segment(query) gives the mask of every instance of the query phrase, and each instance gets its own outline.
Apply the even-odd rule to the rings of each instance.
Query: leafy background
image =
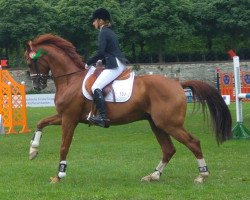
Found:
[[[250,2],[247,0],[174,0],[146,0],[142,1],[138,0],[106,0],[102,1],[98,0],[94,1],[88,0],[36,0],[32,1],[28,0],[0,0],[0,11],[1,15],[0,26],[0,57],[6,57],[10,60],[15,60],[12,65],[14,67],[20,67],[25,64],[20,61],[22,57],[25,43],[29,40],[41,34],[50,32],[61,36],[71,41],[76,47],[79,53],[86,59],[93,54],[96,48],[97,32],[93,28],[89,20],[91,14],[97,7],[105,7],[110,10],[113,20],[114,29],[118,34],[123,52],[132,63],[141,62],[199,61],[210,60],[223,60],[228,59],[226,52],[230,49],[234,49],[240,55],[241,59],[250,59]]]

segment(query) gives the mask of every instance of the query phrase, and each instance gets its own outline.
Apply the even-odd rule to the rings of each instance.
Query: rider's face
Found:
[[[92,24],[93,25],[95,29],[99,29],[99,25],[100,21],[99,19],[95,19]]]

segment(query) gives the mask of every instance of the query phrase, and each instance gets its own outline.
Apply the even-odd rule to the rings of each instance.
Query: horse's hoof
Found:
[[[144,177],[140,180],[145,182],[149,182],[153,179],[151,179],[151,175],[149,175]]]
[[[209,175],[209,174],[208,170],[207,172],[200,173],[198,177],[194,180],[194,183],[198,184],[202,184]]]
[[[204,177],[203,177],[199,175],[194,181],[195,184],[201,184],[205,181]]]
[[[195,184],[200,184],[204,183],[206,177],[200,174],[194,181]]]
[[[57,176],[55,177],[51,177],[50,179],[50,183],[55,184],[55,183],[59,183],[61,179]]]
[[[149,175],[142,178],[141,181],[148,182],[155,181],[159,181],[160,177],[160,173],[157,171]]]
[[[36,158],[38,154],[38,149],[36,148],[31,147],[30,150],[29,155],[29,159],[32,160]]]

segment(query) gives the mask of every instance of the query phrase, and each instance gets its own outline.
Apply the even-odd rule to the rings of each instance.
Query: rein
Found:
[[[55,76],[51,75],[50,77],[48,74],[48,77],[52,78],[50,79],[55,79],[60,78],[65,76],[69,76],[77,73],[83,72],[85,70],[80,70],[78,71],[66,74]]]

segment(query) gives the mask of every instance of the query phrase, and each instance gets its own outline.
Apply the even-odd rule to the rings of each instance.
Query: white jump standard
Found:
[[[233,60],[234,73],[235,87],[235,94],[236,112],[236,116],[237,122],[235,126],[232,131],[233,133],[233,137],[236,139],[250,139],[250,132],[243,124],[242,104],[242,99],[245,98],[250,98],[250,94],[246,93],[241,93],[241,87],[240,70],[240,66],[239,57],[235,54],[233,50],[230,50],[228,53],[229,55]]]

